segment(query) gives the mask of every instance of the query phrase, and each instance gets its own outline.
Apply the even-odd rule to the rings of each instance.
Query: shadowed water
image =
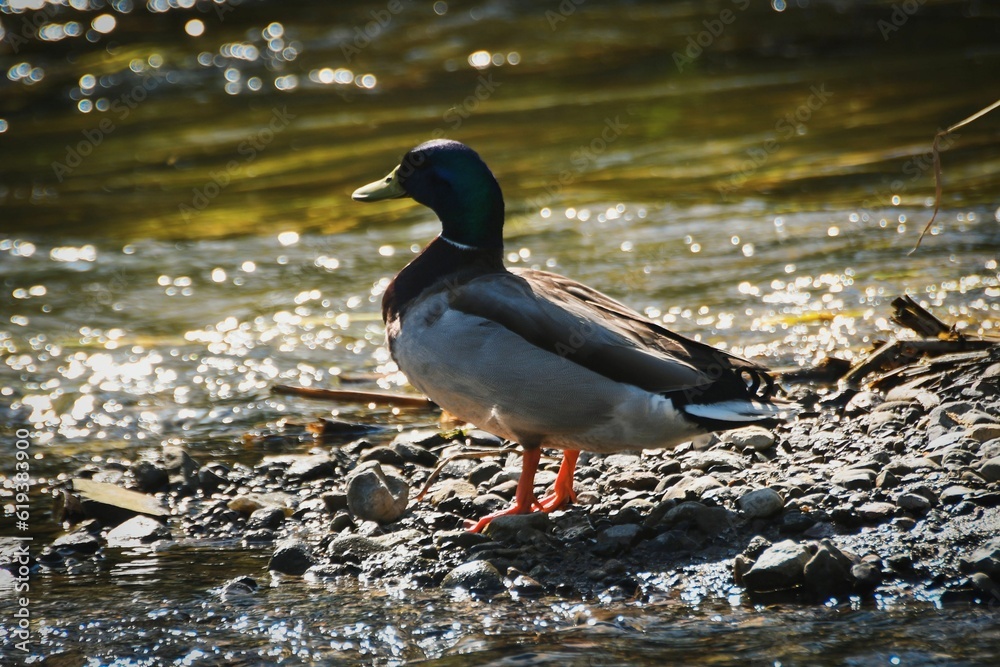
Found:
[[[1000,117],[988,116],[943,141],[944,197],[937,223],[919,251],[907,256],[931,211],[934,189],[929,148],[935,132],[994,102],[1000,53],[1000,13],[988,2],[518,2],[201,3],[80,2],[58,7],[40,1],[0,3],[0,281],[0,450],[8,500],[17,430],[31,431],[32,533],[41,541],[58,531],[48,518],[50,482],[94,461],[131,460],[169,440],[183,442],[199,460],[251,461],[240,435],[268,421],[332,414],[326,406],[268,395],[272,383],[405,389],[384,345],[378,304],[390,278],[439,230],[431,212],[405,200],[364,206],[350,200],[352,189],[387,173],[410,146],[439,135],[462,141],[477,149],[497,175],[506,195],[508,262],[562,272],[608,293],[683,333],[780,366],[810,363],[829,353],[850,359],[894,333],[887,302],[906,291],[964,330],[995,333],[999,320]],[[911,605],[765,609],[691,600],[726,599],[728,588],[653,603],[528,601],[489,605],[411,589],[381,598],[351,585],[284,582],[244,601],[221,600],[214,590],[231,577],[250,573],[263,581],[267,553],[225,545],[180,545],[159,553],[111,553],[97,565],[38,575],[32,583],[36,657],[68,650],[68,663],[146,664],[153,658],[190,664],[271,661],[341,664],[431,659],[430,664],[511,664],[992,664],[1000,650],[994,612]],[[348,405],[333,414],[390,428],[429,422],[427,415]],[[5,507],[4,535],[18,534]]]

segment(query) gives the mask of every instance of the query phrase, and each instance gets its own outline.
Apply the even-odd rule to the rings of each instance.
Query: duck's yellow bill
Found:
[[[357,201],[363,201],[367,202],[395,198],[405,197],[407,194],[400,184],[397,176],[398,166],[384,178],[359,188],[352,193],[352,198]]]

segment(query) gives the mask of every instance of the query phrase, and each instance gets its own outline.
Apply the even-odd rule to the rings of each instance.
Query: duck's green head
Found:
[[[408,196],[432,209],[442,222],[442,237],[455,243],[476,248],[502,248],[502,230],[504,215],[504,205],[501,190],[493,174],[475,151],[456,141],[438,139],[421,144],[408,152],[399,165],[384,178],[356,190],[352,195],[354,200],[367,202]]]

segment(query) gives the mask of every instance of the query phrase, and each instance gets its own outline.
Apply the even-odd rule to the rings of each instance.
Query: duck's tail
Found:
[[[749,399],[732,399],[716,402],[699,404],[695,403],[687,404],[682,407],[683,412],[696,423],[709,430],[726,430],[751,425],[772,425],[788,420],[798,411],[799,405],[776,399],[766,402]]]

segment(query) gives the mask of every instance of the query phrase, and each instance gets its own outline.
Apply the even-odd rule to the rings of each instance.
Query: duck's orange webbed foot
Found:
[[[541,505],[534,495],[534,479],[540,457],[540,449],[530,449],[523,452],[522,470],[515,495],[515,501],[512,507],[490,514],[476,521],[466,521],[466,528],[471,532],[481,532],[494,519],[501,516],[530,513]]]
[[[579,450],[565,450],[564,457],[551,493],[537,502],[543,512],[551,512],[576,502],[577,498],[574,489],[574,473],[579,454]]]

